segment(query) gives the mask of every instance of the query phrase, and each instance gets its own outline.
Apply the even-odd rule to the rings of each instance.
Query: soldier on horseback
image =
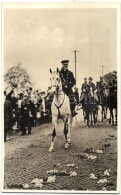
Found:
[[[100,80],[101,81],[97,82],[96,89],[97,87],[97,91],[99,102],[99,104],[102,104],[102,98],[105,98],[107,96],[105,95],[106,83],[104,81],[102,76],[101,75]]]
[[[88,81],[89,79],[88,86],[89,93],[93,98],[94,96],[94,92],[96,89],[96,87],[94,83],[92,82],[93,78],[92,77],[89,77]]]
[[[109,88],[108,102],[108,106],[110,111],[110,116],[109,123],[113,123],[111,124],[116,126],[117,124],[117,79],[116,74],[112,73],[111,78],[109,82],[108,88]]]
[[[61,60],[62,66],[62,67],[60,71],[60,75],[62,84],[62,88],[65,94],[69,97],[70,103],[70,107],[72,115],[73,116],[74,116],[78,113],[75,112],[75,101],[74,94],[72,89],[73,87],[76,83],[76,81],[72,72],[68,70],[68,66],[69,60],[63,60],[62,62]]]
[[[117,76],[114,74],[112,74],[111,79],[108,86],[109,88],[109,92],[110,94],[115,93],[117,93],[117,81],[115,77]]]
[[[84,79],[84,83],[82,85],[81,90],[80,103],[82,103],[82,109],[83,107],[85,98],[86,98],[88,91],[88,87],[87,78],[85,77]]]

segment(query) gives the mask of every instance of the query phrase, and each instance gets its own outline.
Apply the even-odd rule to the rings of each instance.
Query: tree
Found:
[[[23,90],[31,86],[31,84],[30,77],[27,72],[23,67],[22,69],[22,65],[20,61],[18,64],[10,68],[6,74],[4,76],[4,82],[5,82],[7,86],[6,88],[15,88],[18,92]]]
[[[107,85],[108,85],[111,79],[112,79],[112,74],[113,76],[113,77],[117,82],[117,71],[112,71],[114,72],[111,72],[107,74],[104,75],[104,79]]]

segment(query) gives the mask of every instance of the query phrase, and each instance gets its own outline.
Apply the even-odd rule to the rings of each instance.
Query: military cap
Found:
[[[61,63],[64,64],[68,64],[69,60],[62,60]]]
[[[84,79],[85,80],[87,80],[86,76]]]
[[[93,80],[92,77],[89,77],[89,80]]]

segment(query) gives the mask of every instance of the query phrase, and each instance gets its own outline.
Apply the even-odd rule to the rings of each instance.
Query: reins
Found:
[[[60,111],[59,110],[63,104],[65,99],[65,95],[64,93],[64,97],[62,102],[59,106],[54,103],[54,104],[60,113]]]

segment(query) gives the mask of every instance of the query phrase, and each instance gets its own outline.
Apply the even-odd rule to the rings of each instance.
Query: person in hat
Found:
[[[34,121],[36,118],[36,113],[34,103],[32,102],[26,92],[23,97],[22,103],[21,106],[21,126],[22,134],[20,135],[26,135],[26,131],[28,128],[28,134],[31,134],[31,129],[34,125]]]
[[[74,116],[78,113],[75,112],[75,99],[74,94],[72,89],[73,87],[76,83],[76,81],[74,77],[73,72],[72,73],[69,69],[68,71],[68,66],[69,60],[65,60],[61,61],[62,65],[61,72],[60,70],[60,75],[62,83],[62,88],[65,94],[69,97],[70,103],[70,107],[72,114],[72,116]]]
[[[80,99],[80,103],[82,103],[82,109],[83,107],[83,103],[85,98],[88,91],[87,92],[88,88],[87,78],[85,76],[84,81],[84,82],[81,87],[81,94]]]
[[[117,75],[113,72],[111,75],[109,82],[109,88],[112,87],[116,86],[117,88]]]
[[[82,93],[85,93],[87,89],[88,85],[86,76],[84,79],[84,83],[82,85],[81,89]]]
[[[105,84],[104,79],[101,75],[100,77],[100,81],[96,83],[98,84],[97,85],[96,88],[99,95],[104,93],[104,91],[106,88],[106,82]]]
[[[100,77],[100,81],[99,82],[98,81],[96,85],[98,100],[99,100],[99,104],[102,104],[102,99],[104,101],[105,100],[106,102],[105,88],[106,90],[106,82],[105,84],[104,79],[101,75]]]
[[[94,95],[94,91],[96,90],[96,86],[95,85],[92,81],[93,81],[93,78],[92,77],[89,77],[88,81],[89,80],[88,84],[88,88],[89,92],[93,97]]]
[[[111,94],[116,94],[117,96],[117,76],[114,72],[111,74],[111,78],[108,85],[110,95]]]

